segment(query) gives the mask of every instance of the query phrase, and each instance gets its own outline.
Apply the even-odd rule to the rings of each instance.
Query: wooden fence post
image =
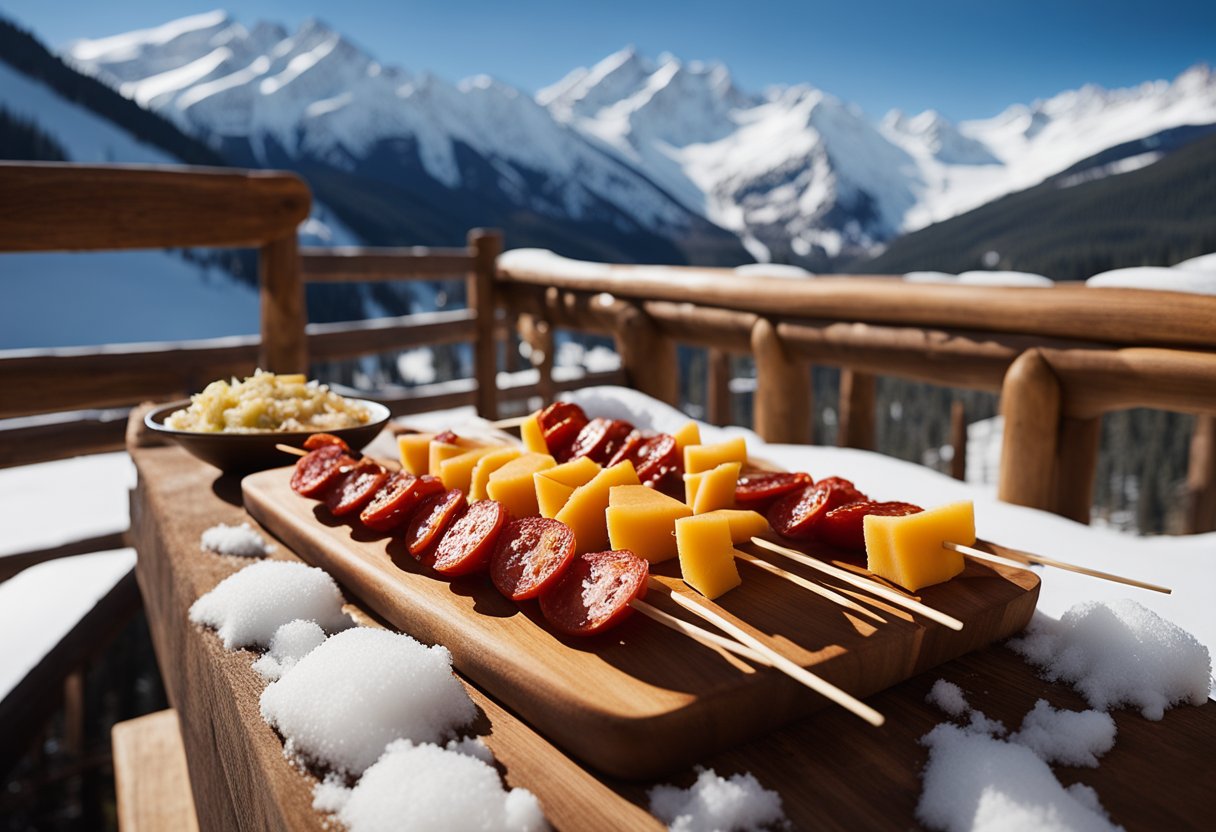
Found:
[[[966,410],[962,400],[954,399],[951,404],[951,424],[950,435],[953,452],[950,467],[951,477],[964,482],[966,478],[967,446],[967,429]]]
[[[1216,530],[1216,416],[1207,414],[1196,416],[1194,431],[1191,438],[1187,482],[1187,533],[1200,533]]]
[[[1061,419],[1058,435],[1058,447],[1054,478],[1052,512],[1084,524],[1089,524],[1093,500],[1093,488],[1099,450],[1101,430],[1101,416],[1088,418],[1065,417]]]
[[[707,352],[707,420],[714,425],[729,425],[733,421],[731,408],[732,398],[730,390],[731,372],[730,354],[721,349],[709,348]]]
[[[474,258],[474,267],[467,280],[468,306],[476,312],[476,335],[474,343],[474,376],[476,380],[476,410],[482,417],[493,420],[498,418],[497,363],[497,345],[495,337],[496,303],[494,287],[497,259],[502,250],[503,241],[501,231],[485,229],[472,229],[468,235],[468,244]]]
[[[309,373],[306,334],[307,315],[304,290],[300,273],[299,248],[294,230],[290,235],[270,241],[261,247],[259,259],[260,288],[261,336],[258,363],[263,370],[281,373]]]
[[[1004,424],[998,495],[1002,501],[1052,511],[1055,480],[1055,469],[1061,418],[1061,389],[1058,379],[1040,349],[1032,348],[1022,353],[1011,365],[1005,376],[1001,396]]]
[[[528,343],[531,349],[530,356],[530,363],[538,371],[539,377],[538,381],[541,400],[546,406],[555,400],[555,388],[552,375],[554,363],[554,336],[550,322],[530,311],[519,315],[517,322],[517,329],[522,341]]]
[[[840,372],[839,395],[839,423],[837,441],[837,446],[873,450],[875,445],[875,418],[876,378],[871,374],[844,368]]]
[[[678,366],[675,342],[661,335],[647,314],[636,304],[618,301],[614,332],[615,343],[628,384],[637,390],[674,406],[678,403]]]
[[[792,358],[782,346],[775,325],[761,317],[752,328],[751,342],[756,366],[757,387],[754,399],[753,427],[767,442],[805,443],[811,441],[811,379],[810,368],[805,362]]]

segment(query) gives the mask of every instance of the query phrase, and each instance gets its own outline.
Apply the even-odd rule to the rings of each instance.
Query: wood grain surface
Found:
[[[635,779],[659,777],[719,750],[744,742],[829,703],[773,670],[751,667],[639,616],[592,640],[564,638],[551,633],[534,604],[517,605],[501,596],[484,575],[446,581],[408,557],[401,540],[331,518],[321,504],[295,495],[289,488],[290,467],[251,474],[242,483],[245,505],[250,514],[305,560],[327,570],[387,620],[422,639],[447,645],[460,672],[495,694],[569,753],[611,776]],[[751,566],[742,564],[744,584],[717,601],[730,619],[763,638],[771,638],[796,661],[852,694],[865,697],[933,666],[1021,630],[1033,612],[1040,580],[1033,572],[971,563],[961,577],[922,592],[924,602],[967,623],[958,633],[874,599],[865,602],[888,622],[880,625]],[[674,561],[655,567],[656,577],[673,591],[689,593]],[[679,613],[671,602],[653,591],[647,599],[669,612]],[[834,562],[863,573],[859,564],[827,557]]]
[[[120,829],[124,832],[195,832],[199,829],[188,773],[186,758],[176,713],[169,709],[115,724],[112,730],[112,740],[117,814]]]

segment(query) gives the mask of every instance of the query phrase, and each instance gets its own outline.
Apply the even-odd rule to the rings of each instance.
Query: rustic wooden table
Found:
[[[224,476],[175,447],[138,447],[130,447],[140,478],[131,499],[132,534],[138,553],[137,575],[166,689],[179,717],[201,829],[323,830],[325,816],[311,809],[313,777],[294,768],[283,756],[281,739],[259,716],[258,701],[264,682],[251,668],[252,653],[223,651],[217,638],[187,622],[187,609],[194,600],[249,561],[201,552],[198,543],[202,531],[215,524],[246,522],[238,478]],[[883,729],[871,728],[840,709],[828,709],[780,731],[702,761],[722,775],[750,770],[764,786],[777,790],[796,829],[905,829],[916,826],[914,816],[927,750],[917,741],[945,716],[924,702],[930,686],[941,677],[959,685],[976,707],[1014,727],[1041,697],[1058,707],[1085,708],[1085,702],[1069,688],[1044,682],[1013,653],[999,645],[967,655],[866,700],[889,718]],[[1097,769],[1055,767],[1065,786],[1078,780],[1094,787],[1113,820],[1129,829],[1197,828],[1216,809],[1212,752],[1216,745],[1216,708],[1211,704],[1170,710],[1162,722],[1150,722],[1131,711],[1117,711],[1118,740]],[[508,784],[533,790],[555,828],[574,830],[654,829],[661,825],[646,812],[648,783],[623,783],[587,771],[495,701],[490,693],[464,682],[483,713],[477,729],[496,756]],[[381,625],[350,593],[351,611],[362,624]],[[688,786],[695,775],[689,771],[670,780]],[[280,544],[271,557],[297,559]]]

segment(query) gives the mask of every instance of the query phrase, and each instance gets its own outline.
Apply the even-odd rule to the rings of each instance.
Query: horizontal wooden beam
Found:
[[[69,251],[200,246],[256,246],[292,234],[308,215],[312,201],[307,185],[295,174],[269,171],[237,171],[219,168],[124,166],[91,166],[57,163],[0,163],[0,251]]]
[[[1063,416],[1079,419],[1088,419],[1110,411],[1141,407],[1197,414],[1216,414],[1216,352],[1135,348],[1112,350],[1066,350],[1046,348],[1040,351],[1061,385]]]
[[[466,309],[460,309],[388,318],[380,318],[363,321],[326,324],[311,324],[307,327],[309,352],[313,359],[335,360],[388,351],[467,341],[474,337],[474,312]]]
[[[467,248],[385,247],[336,247],[330,248],[306,247],[301,250],[301,277],[306,282],[359,282],[401,280],[417,280],[462,277],[473,268],[474,258]]]

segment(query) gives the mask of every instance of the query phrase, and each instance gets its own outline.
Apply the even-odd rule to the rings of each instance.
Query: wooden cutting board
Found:
[[[519,606],[501,596],[484,575],[446,581],[412,560],[400,540],[331,518],[319,503],[296,495],[289,487],[291,467],[254,473],[242,481],[247,512],[304,560],[324,569],[391,624],[425,642],[448,646],[457,669],[570,753],[605,774],[628,779],[654,779],[831,704],[778,672],[751,666],[721,651],[705,647],[636,613],[616,629],[591,639],[565,638],[549,631],[534,601]],[[881,624],[843,608],[747,564],[739,563],[743,585],[718,599],[720,607],[755,632],[774,635],[802,665],[858,697],[870,695],[957,656],[1018,632],[1030,620],[1038,596],[1040,579],[1030,571],[969,562],[964,573],[944,584],[924,589],[918,598],[966,623],[957,633],[793,564],[779,565],[859,599],[887,622]],[[675,561],[654,567],[654,575],[673,590],[692,593],[679,579]],[[655,591],[646,600],[687,620],[691,617]],[[861,565],[824,550],[823,559],[862,574]],[[757,548],[752,553],[767,559],[777,557]]]

